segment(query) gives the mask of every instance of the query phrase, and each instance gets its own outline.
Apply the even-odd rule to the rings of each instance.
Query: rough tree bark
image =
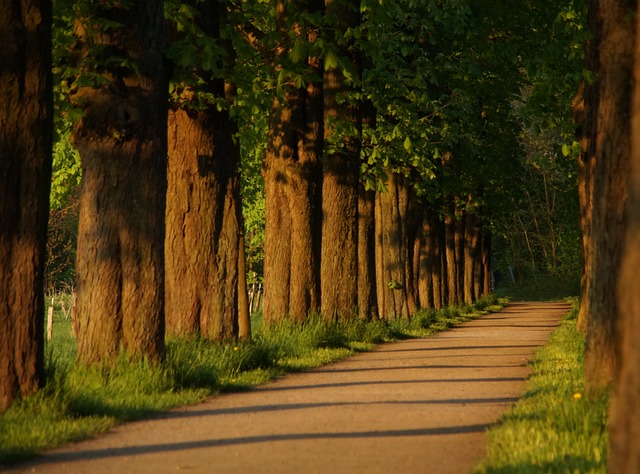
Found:
[[[12,1],[0,4],[0,61],[1,67],[0,96],[0,414],[17,398],[33,394],[43,382],[44,312],[43,280],[51,171],[52,127],[51,32],[51,2],[35,0]]]
[[[620,336],[618,350],[620,358],[610,412],[610,447],[608,459],[608,471],[612,474],[640,473],[640,414],[640,345],[637,340],[637,336],[640,332],[640,291],[638,291],[638,269],[640,265],[640,41],[636,47],[634,73],[635,87],[631,125],[631,142],[629,196],[627,211],[627,224],[624,249],[621,258],[621,268],[617,291],[619,315],[619,332]],[[636,31],[640,31],[640,23],[638,23]]]
[[[289,317],[302,321],[311,312],[319,309],[320,300],[319,275],[320,244],[319,240],[321,219],[320,196],[321,157],[323,140],[323,104],[322,85],[310,80],[305,87],[297,88],[291,84],[284,84],[282,93],[275,98],[270,112],[267,149],[264,167],[265,195],[265,223],[264,268],[265,290],[263,313],[267,322]],[[312,0],[301,3],[279,1],[277,5],[277,26],[281,40],[276,59],[276,73],[282,70],[281,62],[288,54],[287,44],[290,31],[313,42],[315,33],[291,19],[304,12],[317,13],[323,10],[323,1]],[[308,68],[318,76],[322,77],[322,65],[319,58],[307,58]]]
[[[596,113],[595,129],[587,131],[592,138],[589,151],[594,160],[593,185],[589,263],[589,292],[587,306],[587,341],[585,363],[585,377],[588,390],[599,390],[608,386],[613,379],[616,362],[615,350],[617,337],[616,324],[618,309],[615,295],[619,274],[620,259],[625,222],[624,212],[627,199],[627,179],[629,175],[631,95],[632,73],[635,42],[635,24],[629,19],[634,17],[635,5],[628,0],[593,0],[590,5],[589,16],[595,15],[592,32],[597,42],[599,87],[597,107],[586,107],[592,113]]]
[[[464,303],[469,304],[473,303],[480,295],[476,282],[476,276],[480,273],[476,270],[480,265],[479,259],[480,257],[479,247],[480,243],[480,234],[481,230],[479,220],[472,212],[468,211],[464,215],[465,224],[464,225],[464,260],[463,283],[463,299]]]
[[[165,249],[167,334],[198,335],[211,340],[225,340],[250,337],[246,330],[240,335],[240,319],[248,313],[246,298],[246,277],[244,273],[243,230],[239,183],[239,149],[232,139],[238,128],[226,110],[218,111],[216,106],[211,105],[200,111],[190,108],[194,89],[187,89],[183,104],[174,104],[169,113],[168,128],[168,178]],[[199,24],[204,32],[221,44],[221,25],[226,17],[224,6],[217,2],[195,4],[200,13]],[[207,71],[198,71],[197,75],[203,79],[204,84],[197,87],[222,99],[231,89],[220,79],[212,79]]]
[[[366,191],[363,186],[360,186],[358,209],[358,303],[359,318],[367,319],[378,319],[378,313],[376,289],[375,266],[375,191]]]
[[[243,276],[240,272],[242,223],[239,193],[238,154],[232,139],[233,128],[226,113],[212,110],[194,113],[179,109],[169,112],[169,152],[165,250],[166,254],[166,310],[167,330],[169,334],[190,335],[199,334],[206,339],[217,340],[233,339],[239,336],[240,289]]]
[[[457,248],[456,233],[456,221],[452,206],[448,206],[444,219],[445,236],[444,247],[444,251],[446,271],[446,289],[444,305],[451,305],[459,303],[458,296],[459,290],[458,285],[459,281],[458,268],[456,246]]]
[[[95,4],[91,18],[79,18],[76,28],[80,53],[98,64],[99,69],[91,71],[107,78],[106,84],[80,88],[72,98],[76,106],[84,108],[84,115],[74,128],[73,138],[82,160],[82,180],[77,258],[78,359],[81,363],[112,362],[122,352],[133,358],[161,359],[164,354],[164,225],[166,182],[166,83],[163,70],[163,6],[161,2],[140,0],[127,7]],[[123,26],[101,30],[96,18],[108,19]],[[123,67],[115,60],[118,57],[136,64],[136,68]]]
[[[321,248],[321,312],[325,318],[332,319],[336,317],[349,318],[358,314],[358,292],[357,288],[358,268],[358,195],[362,122],[361,112],[358,105],[340,101],[339,95],[343,95],[350,89],[340,67],[331,67],[325,70],[323,88],[324,100],[325,140],[333,145],[325,148],[322,163],[322,225]],[[327,16],[334,16],[337,26],[336,39],[349,29],[358,26],[360,13],[358,7],[342,0],[325,0],[325,12]],[[339,46],[339,55],[349,56],[358,70],[356,54],[350,54],[353,50],[353,45],[346,44],[341,40],[336,42]],[[350,131],[347,136],[340,130],[346,127]]]
[[[385,319],[409,317],[406,293],[406,277],[405,273],[407,256],[406,219],[408,203],[408,192],[402,177],[392,172],[389,177],[387,184],[387,192],[379,193],[376,200],[376,272],[378,304],[380,316]]]

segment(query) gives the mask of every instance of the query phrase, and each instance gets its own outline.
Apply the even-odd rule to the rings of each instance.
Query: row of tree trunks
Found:
[[[265,290],[263,314],[268,323],[285,317],[300,321],[317,310],[327,319],[357,317],[407,318],[420,308],[470,302],[486,291],[484,283],[488,260],[481,250],[483,241],[478,220],[463,212],[461,206],[454,207],[452,198],[443,223],[436,212],[426,212],[409,184],[411,178],[390,172],[385,193],[365,192],[359,183],[360,153],[363,127],[375,127],[375,108],[370,103],[347,103],[343,98],[352,86],[339,65],[330,65],[324,70],[318,58],[308,57],[295,61],[310,73],[303,87],[293,75],[287,82],[286,68],[292,43],[315,40],[315,27],[304,24],[304,17],[289,15],[292,8],[297,12],[321,13],[333,22],[332,34],[340,57],[348,57],[357,72],[367,67],[368,59],[357,54],[341,34],[360,22],[360,10],[353,3],[342,0],[308,0],[294,6],[288,1],[277,2],[276,23],[280,41],[276,49],[274,73],[282,83],[271,109],[267,150],[264,166],[265,192],[265,255],[264,268]],[[322,77],[322,84],[317,84],[313,78]],[[431,226],[435,231],[423,234]]]
[[[0,413],[7,409],[14,399],[34,393],[43,381],[43,360],[44,344],[43,323],[44,307],[43,280],[51,172],[52,132],[51,27],[51,2],[35,0],[19,0],[0,4],[0,26],[2,78],[0,82],[0,215],[0,323]]]

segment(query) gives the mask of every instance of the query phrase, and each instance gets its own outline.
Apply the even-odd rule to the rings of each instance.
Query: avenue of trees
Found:
[[[219,341],[251,338],[246,282],[264,282],[263,318],[267,325],[285,318],[302,321],[315,312],[330,320],[409,318],[419,309],[471,302],[492,290],[492,276],[515,279],[532,274],[581,278],[580,327],[587,335],[585,378],[593,393],[613,386],[610,468],[615,472],[639,471],[640,351],[632,336],[640,323],[637,283],[640,90],[634,94],[640,70],[635,0],[569,0],[543,5],[536,1],[440,0],[354,0],[158,1],[20,0],[0,5],[0,292],[0,411],[43,385],[44,278],[61,265],[74,280],[77,297],[75,316],[79,364],[109,363],[122,353],[132,359],[163,360],[165,336],[190,336]],[[47,216],[51,214],[49,256],[46,260]],[[73,258],[72,271],[59,259]]]

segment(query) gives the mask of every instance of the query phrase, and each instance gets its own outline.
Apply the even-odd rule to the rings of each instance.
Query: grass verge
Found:
[[[457,324],[500,309],[507,302],[492,295],[479,300],[473,306],[451,307],[441,310],[423,310],[408,320],[374,321],[326,321],[319,317],[310,317],[303,325],[285,321],[264,327],[259,314],[253,317],[254,338],[251,342],[223,344],[196,339],[174,339],[167,341],[166,362],[160,366],[144,362],[132,363],[123,358],[109,367],[80,368],[74,365],[76,347],[71,331],[71,320],[61,312],[55,313],[53,338],[46,346],[47,384],[37,395],[14,403],[7,412],[0,416],[0,467],[33,457],[37,452],[68,442],[88,438],[109,429],[118,423],[137,419],[173,408],[202,401],[209,396],[221,392],[245,390],[287,373],[309,369],[339,360],[358,351],[372,350],[379,343],[414,337],[426,337]]]
[[[584,336],[576,330],[577,304],[552,335],[548,344],[538,351],[532,363],[532,372],[524,396],[501,419],[488,433],[487,457],[476,468],[473,472],[485,474],[528,473],[606,473],[607,440],[606,423],[608,403],[608,394],[584,397]]]

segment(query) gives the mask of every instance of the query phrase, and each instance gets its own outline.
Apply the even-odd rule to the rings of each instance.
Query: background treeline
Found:
[[[222,341],[251,338],[246,285],[264,283],[263,317],[267,325],[285,318],[303,322],[312,313],[330,320],[408,318],[420,309],[472,302],[492,290],[492,279],[510,282],[543,275],[570,286],[581,274],[581,252],[576,160],[583,148],[575,139],[571,105],[581,80],[590,85],[594,76],[583,69],[586,13],[583,3],[494,2],[457,0],[415,2],[323,1],[99,2],[58,0],[52,3],[23,1],[38,11],[38,46],[29,34],[29,9],[7,5],[3,31],[11,31],[2,60],[17,77],[3,88],[3,123],[3,151],[25,159],[3,160],[2,175],[30,182],[3,188],[3,236],[32,235],[29,265],[19,264],[11,250],[1,255],[3,268],[2,301],[13,301],[8,292],[22,291],[28,310],[8,305],[2,315],[2,404],[5,409],[17,395],[30,393],[42,383],[42,293],[72,286],[76,295],[74,322],[80,364],[110,363],[123,353],[134,359],[163,360],[166,334]],[[25,96],[24,63],[39,66],[37,97]],[[18,140],[39,140],[40,153]],[[31,117],[15,111],[31,110],[27,98],[35,100]],[[19,290],[18,278],[28,280],[33,283]],[[49,237],[44,232],[50,206]],[[47,157],[53,148],[53,173]]]

